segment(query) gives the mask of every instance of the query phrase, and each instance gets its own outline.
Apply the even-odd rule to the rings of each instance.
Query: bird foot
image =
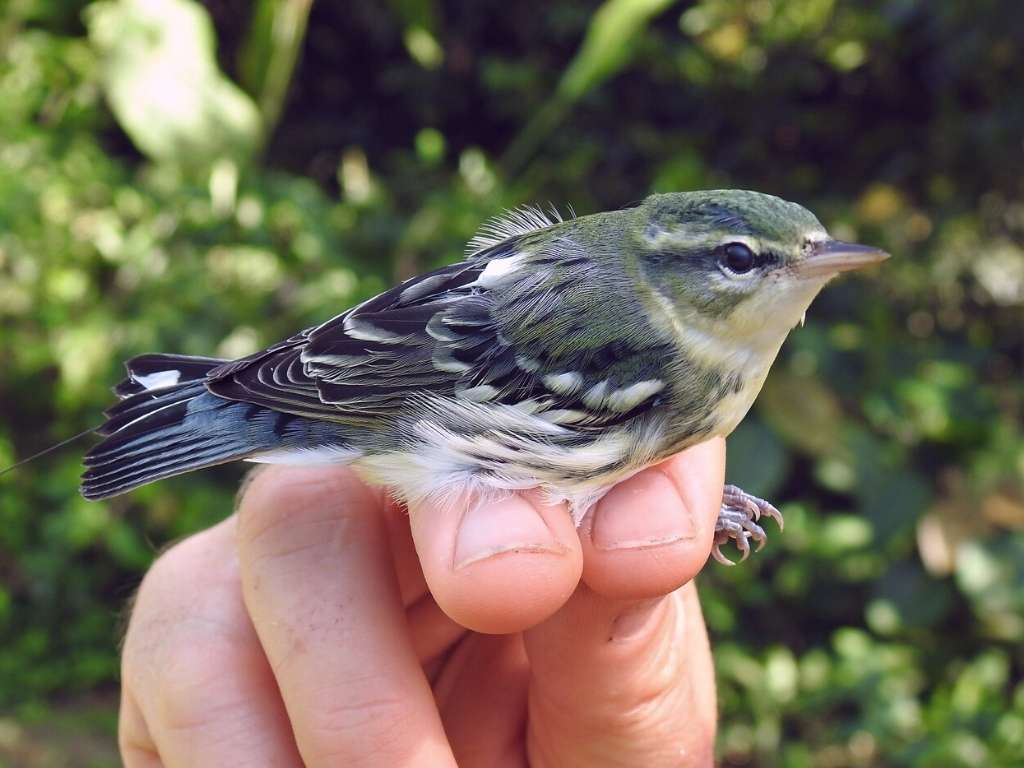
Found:
[[[726,484],[724,488],[721,510],[716,522],[712,555],[717,562],[731,566],[737,564],[725,556],[720,549],[721,544],[733,541],[741,553],[740,563],[746,560],[751,551],[750,541],[754,541],[756,545],[755,551],[759,551],[764,545],[768,537],[758,522],[763,515],[775,520],[781,531],[784,526],[782,514],[771,503],[745,492],[736,486]]]

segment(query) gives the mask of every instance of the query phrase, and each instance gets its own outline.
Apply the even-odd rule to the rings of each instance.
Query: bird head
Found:
[[[817,292],[838,273],[874,264],[889,256],[877,248],[838,241],[830,237],[816,217],[802,206],[770,195],[744,190],[716,190],[652,195],[632,211],[640,274],[657,298],[683,327],[709,336],[711,340],[735,340],[751,347],[777,348],[791,328],[800,321]]]

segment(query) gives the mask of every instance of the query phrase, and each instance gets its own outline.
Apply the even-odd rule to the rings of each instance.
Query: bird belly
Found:
[[[577,524],[590,506],[614,484],[662,457],[665,443],[662,421],[650,421],[587,434],[547,422],[525,412],[490,414],[485,426],[472,410],[447,410],[445,420],[423,416],[403,429],[405,436],[401,446],[389,450],[367,451],[352,464],[370,482],[388,486],[400,500],[410,503],[452,504],[468,497],[496,498],[514,491],[541,487],[552,502],[568,501]]]

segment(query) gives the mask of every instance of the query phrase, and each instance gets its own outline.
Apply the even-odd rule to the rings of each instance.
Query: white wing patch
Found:
[[[444,350],[440,350],[435,352],[432,358],[432,364],[439,371],[456,374],[464,373],[472,369],[472,365],[458,360],[451,356],[446,354],[440,354]]]
[[[483,288],[490,288],[497,284],[503,278],[513,273],[522,267],[526,262],[527,256],[523,254],[516,254],[508,257],[491,260],[476,280],[474,284]]]
[[[606,408],[615,411],[625,413],[636,407],[652,396],[663,390],[666,382],[658,379],[643,380],[622,388],[610,389],[610,382],[606,379],[590,387],[582,396],[583,403],[591,408],[596,409]]]
[[[515,361],[518,367],[527,372],[533,373],[539,371],[541,366],[540,362],[532,358],[521,355],[517,355]]]
[[[608,408],[623,413],[628,412],[664,388],[665,384],[662,380],[651,379],[638,382],[627,387],[614,390],[606,396],[605,403]]]
[[[562,215],[553,206],[546,212],[535,206],[524,206],[506,212],[485,222],[467,245],[466,252],[467,257],[471,257],[510,238],[541,230],[563,221]]]
[[[569,409],[552,409],[541,411],[538,415],[545,420],[555,424],[574,424],[582,422],[586,422],[592,419],[592,414],[584,411]]]
[[[481,385],[472,387],[456,392],[459,397],[475,402],[484,402],[492,399],[499,394],[499,390],[495,387],[490,385]]]
[[[180,378],[180,371],[176,370],[163,370],[144,375],[139,375],[133,376],[133,380],[142,386],[148,391],[166,388],[177,384]]]
[[[579,373],[571,371],[555,374],[550,374],[543,377],[543,382],[546,387],[559,394],[566,395],[570,395],[577,391],[583,384],[583,378]]]
[[[589,407],[596,409],[602,406],[606,397],[609,385],[608,380],[603,380],[593,386],[584,393],[583,398],[584,403]]]

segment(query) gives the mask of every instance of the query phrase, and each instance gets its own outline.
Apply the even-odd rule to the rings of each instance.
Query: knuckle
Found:
[[[138,601],[142,603],[161,593],[169,586],[179,587],[183,581],[189,582],[200,566],[199,557],[203,552],[196,546],[198,537],[194,536],[175,543],[156,558],[144,577],[139,590]]]
[[[198,657],[195,648],[221,639],[244,646],[247,637],[252,631],[244,616],[237,563],[230,537],[221,534],[229,522],[179,542],[158,557],[145,576],[131,605],[122,651],[122,674],[125,680],[137,685],[147,684],[157,678],[167,655],[173,660],[180,649]]]
[[[144,577],[129,608],[130,612],[122,652],[122,668],[126,679],[131,678],[138,667],[146,667],[150,659],[167,640],[169,631],[180,623],[187,615],[181,602],[181,592],[190,592],[189,585],[192,561],[187,552],[187,541],[175,545],[158,557]]]
[[[117,745],[123,764],[128,768],[135,766],[151,766],[160,765],[160,757],[156,749],[150,743],[141,741],[133,734],[127,734],[123,731],[119,731]]]
[[[215,635],[205,639],[200,653],[193,643],[176,642],[164,649],[156,684],[160,723],[169,730],[184,731],[197,729],[212,721],[224,722],[229,713],[244,710],[243,702],[238,700],[235,681],[246,674],[239,667],[239,650],[234,642]]]
[[[609,731],[625,734],[637,734],[652,728],[657,728],[670,721],[676,710],[675,701],[681,692],[673,688],[654,683],[638,689],[634,689],[628,699],[623,699],[614,713],[610,712],[604,725]]]
[[[195,595],[187,594],[190,588],[234,578],[237,570],[233,554],[233,540],[230,535],[236,520],[232,517],[211,528],[177,542],[164,551],[154,562],[144,578],[140,588],[139,601],[148,598],[150,592],[160,593],[171,587],[177,594],[186,593],[186,599],[192,600]]]

